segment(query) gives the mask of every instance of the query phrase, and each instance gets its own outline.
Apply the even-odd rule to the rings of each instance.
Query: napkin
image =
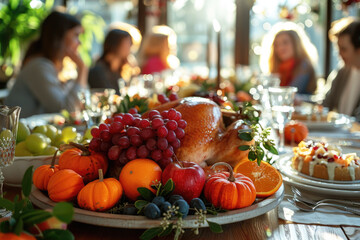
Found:
[[[317,208],[315,212],[306,212],[300,210],[285,199],[288,197],[284,197],[278,208],[278,215],[280,219],[286,220],[298,223],[312,224],[327,225],[339,225],[360,226],[360,216],[343,211],[335,208],[329,207],[321,207]],[[290,194],[289,188],[285,187],[285,193]],[[314,197],[311,199],[315,200],[319,200],[319,197]],[[310,194],[307,194],[306,197],[310,199]]]

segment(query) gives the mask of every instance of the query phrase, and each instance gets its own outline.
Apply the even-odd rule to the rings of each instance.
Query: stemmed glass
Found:
[[[294,104],[295,95],[297,91],[297,87],[270,87],[268,90],[269,94],[269,98],[271,107],[272,117],[274,125],[278,127],[280,140],[279,145],[279,151],[284,151],[284,130],[285,124],[289,121],[294,110],[293,104]]]
[[[10,108],[2,104],[0,107],[0,165],[0,193],[1,199],[3,196],[3,187],[4,177],[2,172],[2,168],[13,164],[15,152],[16,139],[19,117],[21,109],[20,107],[16,107]],[[5,214],[4,209],[0,209],[1,214]]]
[[[86,89],[80,92],[78,96],[82,104],[83,111],[84,117],[88,124],[88,127],[95,125],[99,125],[102,120],[111,115],[111,109],[113,98],[116,92],[114,89],[102,88],[96,88],[92,89]]]

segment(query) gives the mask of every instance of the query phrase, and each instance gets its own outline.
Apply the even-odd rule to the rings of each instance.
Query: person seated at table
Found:
[[[325,98],[323,105],[331,110],[334,110],[338,112],[356,117],[357,121],[360,121],[360,19],[350,19],[348,18],[335,22],[329,32],[329,36],[331,40],[336,40],[340,56],[343,60],[343,67],[335,73],[330,74],[328,81],[331,87]]]
[[[308,52],[307,51],[308,46],[305,46],[305,36],[300,37],[299,33],[295,29],[289,28],[281,29],[271,34],[275,35],[272,40],[269,41],[270,36],[264,38],[263,45],[266,49],[265,45],[271,43],[267,54],[261,56],[261,61],[266,63],[266,67],[265,72],[279,75],[280,79],[280,86],[293,86],[298,88],[298,94],[313,94],[316,89],[316,80],[315,71]],[[307,45],[312,44],[307,39],[306,43]]]
[[[124,65],[128,62],[128,56],[130,55],[132,43],[132,39],[129,33],[125,31],[117,29],[112,29],[107,35],[104,42],[103,47],[103,51],[102,55],[98,60],[94,66],[90,69],[88,81],[91,88],[110,88],[115,89],[117,94],[119,94],[119,86],[118,82],[121,77],[121,73]]]
[[[168,57],[170,54],[170,50],[169,43],[167,35],[157,33],[146,36],[140,49],[139,56],[139,61],[142,74],[152,74],[158,72],[158,73],[170,68],[168,61]]]
[[[71,15],[57,11],[54,11],[48,15],[41,25],[40,33],[40,37],[30,45],[23,60],[22,67],[8,96],[5,100],[6,105],[14,106],[16,105],[21,107],[21,117],[26,117],[37,114],[59,112],[63,109],[74,112],[79,102],[77,94],[82,89],[87,87],[87,79],[88,69],[84,64],[77,51],[79,44],[79,34],[82,34],[83,29],[79,20]],[[70,81],[63,83],[58,79],[58,74],[62,69],[63,59],[67,56],[77,65],[77,77],[74,81]]]

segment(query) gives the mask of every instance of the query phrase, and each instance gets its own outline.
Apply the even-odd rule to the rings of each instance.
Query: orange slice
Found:
[[[255,186],[256,190],[256,197],[267,197],[275,193],[279,189],[282,184],[282,177],[278,170],[273,167],[269,163],[262,161],[259,167],[256,161],[242,161],[234,167],[234,172],[241,173],[250,178],[253,182]]]

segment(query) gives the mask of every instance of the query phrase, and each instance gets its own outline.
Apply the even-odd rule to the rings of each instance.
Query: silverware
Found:
[[[345,205],[349,206],[356,207],[360,208],[360,202],[351,201],[347,200],[335,199],[324,199],[317,201],[312,200],[305,197],[304,197],[298,189],[292,186],[291,189],[294,194],[294,198],[307,203],[310,204],[314,205],[322,203],[336,203],[341,205]]]
[[[313,205],[310,205],[295,198],[291,199],[287,199],[288,201],[302,211],[311,212],[315,211],[318,207],[327,206],[332,207],[358,215],[360,215],[360,209],[351,208],[349,207],[336,204],[332,203],[321,203]]]

